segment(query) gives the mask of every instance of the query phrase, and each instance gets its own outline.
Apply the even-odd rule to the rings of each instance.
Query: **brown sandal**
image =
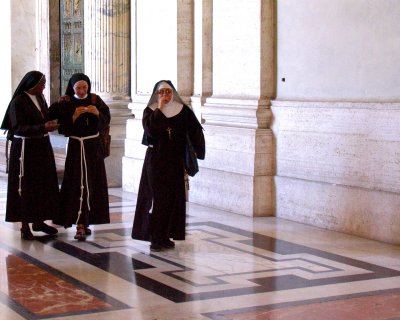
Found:
[[[85,226],[83,225],[78,225],[77,227],[77,231],[74,237],[74,239],[78,240],[79,241],[84,241],[86,238],[85,230]]]
[[[90,236],[92,233],[91,229],[90,228],[85,226],[84,229],[85,227],[85,234],[86,236]]]

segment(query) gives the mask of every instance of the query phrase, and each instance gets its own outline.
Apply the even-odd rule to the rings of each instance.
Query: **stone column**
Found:
[[[162,0],[131,0],[131,11],[136,13],[132,18],[131,28],[132,32],[132,61],[131,87],[132,97],[132,102],[129,106],[136,118],[128,120],[127,127],[127,136],[125,142],[125,154],[123,160],[123,188],[128,191],[137,192],[146,148],[141,143],[143,132],[141,120],[143,112],[150,97],[154,85],[158,80],[167,79],[172,81],[183,99],[189,104],[193,91],[193,0],[168,1]]]
[[[199,119],[201,116],[201,106],[203,106],[207,97],[210,97],[212,92],[212,9],[213,0],[198,0],[194,2],[194,22],[195,26],[194,31],[194,41],[196,45],[194,49],[194,91],[191,100],[192,106]]]
[[[271,119],[270,101],[274,93],[274,0],[256,0],[246,1],[246,7],[241,0],[219,0],[213,2],[213,41],[212,96],[207,99],[202,109],[207,147],[206,160],[202,162],[199,174],[191,182],[191,201],[233,212],[250,216],[264,216],[273,214],[273,145],[272,132],[269,128]]]
[[[132,116],[127,107],[130,101],[130,0],[84,0],[84,21],[85,39],[84,48],[85,72],[90,78],[92,82],[92,91],[100,95],[110,108],[111,114],[111,134],[112,138],[111,149],[111,155],[106,160],[106,166],[109,186],[122,186],[122,165],[121,160],[123,153],[127,119]]]
[[[37,52],[37,69],[45,74],[47,82],[45,91],[44,93],[49,104],[50,104],[58,99],[60,95],[60,40],[60,6],[59,1],[47,0],[49,1],[37,1]]]
[[[60,2],[51,0],[43,1],[37,0],[36,5],[37,37],[36,44],[37,52],[36,57],[37,61],[37,65],[36,69],[44,73],[46,77],[46,86],[44,94],[49,105],[58,100],[60,93],[60,67],[61,69],[60,60]],[[51,132],[50,137],[54,153],[57,170],[61,178],[64,170],[66,145],[69,142],[67,138],[55,132]]]

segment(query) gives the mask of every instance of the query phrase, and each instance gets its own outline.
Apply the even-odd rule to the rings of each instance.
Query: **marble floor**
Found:
[[[59,228],[58,237],[49,237],[37,232],[35,241],[20,240],[19,224],[5,223],[6,182],[0,178],[0,319],[15,320],[23,319],[170,320],[210,319],[219,320],[343,320],[400,320],[400,247],[324,230],[272,217],[253,219],[192,204],[188,205],[187,240],[176,242],[176,249],[150,253],[148,243],[130,239],[130,235],[136,196],[118,189],[110,188],[111,224],[92,226],[93,234],[84,242],[73,240],[74,230]]]

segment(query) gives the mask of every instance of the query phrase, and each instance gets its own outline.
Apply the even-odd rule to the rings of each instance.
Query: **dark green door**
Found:
[[[61,93],[64,94],[69,79],[72,74],[79,72],[84,72],[84,56],[83,52],[84,40],[84,31],[83,0],[60,0],[60,10],[61,42]]]

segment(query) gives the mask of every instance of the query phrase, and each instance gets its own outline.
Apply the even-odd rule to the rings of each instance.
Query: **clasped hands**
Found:
[[[80,106],[76,108],[72,117],[73,123],[81,114],[86,113],[91,113],[97,116],[99,116],[99,112],[95,105],[89,105],[87,106]],[[59,102],[70,101],[70,97],[68,95],[64,95],[59,98]]]
[[[99,116],[99,112],[95,105],[90,105],[88,106],[81,106],[76,108],[74,113],[72,117],[73,122],[75,122],[75,121],[81,114],[86,113],[91,113],[97,116]]]
[[[57,120],[51,120],[49,121],[44,124],[44,128],[45,132],[51,132],[59,128],[60,125],[57,122]]]

